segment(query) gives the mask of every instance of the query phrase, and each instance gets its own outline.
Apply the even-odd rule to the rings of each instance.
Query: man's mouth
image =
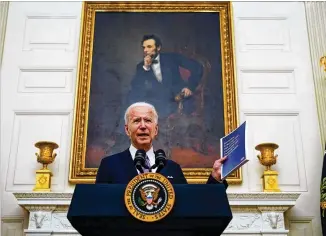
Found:
[[[142,133],[144,134],[139,134],[136,136],[143,137],[148,137],[150,135],[148,134]]]

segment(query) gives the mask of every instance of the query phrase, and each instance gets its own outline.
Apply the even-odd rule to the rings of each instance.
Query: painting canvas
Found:
[[[159,134],[154,143],[154,149],[164,149],[168,159],[172,159],[180,164],[189,182],[202,182],[208,177],[213,163],[219,156],[219,139],[237,126],[233,63],[230,9],[230,3],[158,3],[154,4],[134,3],[103,3],[85,2],[84,7],[79,79],[76,100],[76,108],[70,178],[72,182],[86,182],[94,180],[98,166],[103,157],[123,151],[129,147],[130,141],[124,131],[124,114],[127,107],[134,102],[148,102],[154,105],[159,114]],[[154,39],[159,70],[145,75],[143,71],[145,53],[144,42],[148,39]],[[239,171],[229,178],[236,183],[241,182],[241,176]]]

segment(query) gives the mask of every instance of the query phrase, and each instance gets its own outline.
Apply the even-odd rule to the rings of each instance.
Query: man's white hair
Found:
[[[158,123],[158,114],[154,106],[146,102],[137,102],[132,104],[126,109],[124,117],[125,123],[126,124],[128,123],[129,119],[129,113],[132,108],[137,107],[148,107],[153,111],[154,115],[154,122],[157,123]]]

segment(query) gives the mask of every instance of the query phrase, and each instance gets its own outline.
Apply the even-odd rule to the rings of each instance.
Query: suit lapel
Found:
[[[123,170],[121,171],[125,171],[125,174],[130,180],[135,177],[138,173],[134,165],[134,163],[130,153],[129,149],[127,149],[123,152],[123,157],[121,161],[121,165],[125,167],[121,169]]]

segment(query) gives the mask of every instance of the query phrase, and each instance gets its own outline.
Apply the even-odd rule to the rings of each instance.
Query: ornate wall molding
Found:
[[[73,194],[71,193],[50,192],[49,192],[21,192],[17,193],[14,193],[14,195],[17,199],[21,200],[34,199],[43,199],[41,200],[48,199],[55,200],[60,199],[67,200],[71,200]]]
[[[223,235],[233,234],[237,235],[241,234],[260,235],[266,234],[271,235],[287,235],[289,231],[285,229],[284,212],[295,205],[296,201],[299,197],[301,193],[229,193],[228,196],[233,214],[233,218]],[[47,193],[39,192],[21,192],[19,193],[13,193],[17,200],[19,205],[31,213],[29,215],[28,229],[24,231],[27,236],[42,235],[54,235],[58,234],[71,235],[78,235],[78,234],[67,219],[67,213],[72,196],[72,193],[67,193],[51,192]]]
[[[45,205],[25,205],[25,207],[24,208],[30,212],[45,211],[51,211],[51,212],[55,209],[56,209],[57,206],[53,205],[49,205],[43,204]]]
[[[305,8],[310,49],[315,89],[315,94],[317,103],[317,107],[319,119],[321,136],[322,145],[324,146],[326,139],[326,91],[326,67],[321,65],[320,62],[321,57],[326,56],[326,47],[325,43],[326,31],[325,25],[326,17],[325,13],[326,11],[326,2],[305,2]]]
[[[276,201],[280,200],[285,201],[283,200],[290,201],[296,201],[296,200],[300,195],[300,193],[282,193],[284,192],[276,193],[259,192],[257,193],[230,193],[228,194],[228,198],[230,201],[234,200],[249,201],[263,200],[268,201]]]

